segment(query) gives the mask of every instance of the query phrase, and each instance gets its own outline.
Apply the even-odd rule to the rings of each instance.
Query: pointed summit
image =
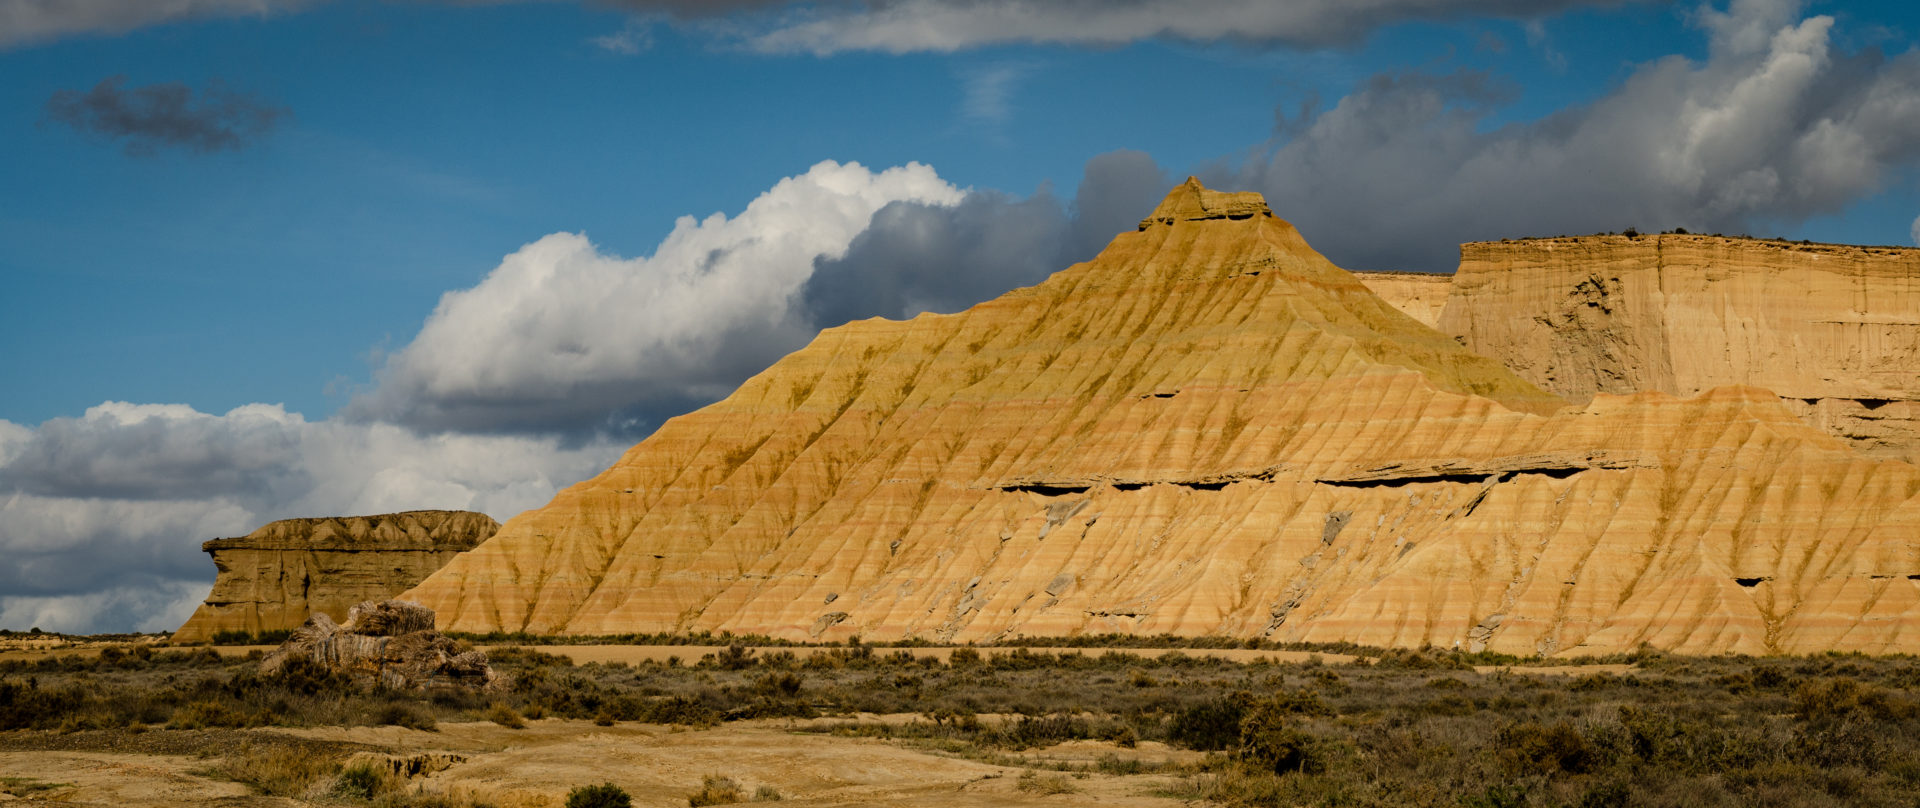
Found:
[[[1256,192],[1220,192],[1207,189],[1192,175],[1185,182],[1171,190],[1150,216],[1140,222],[1139,229],[1143,231],[1155,224],[1170,225],[1178,221],[1191,221],[1215,219],[1243,219],[1274,216],[1262,195]]]

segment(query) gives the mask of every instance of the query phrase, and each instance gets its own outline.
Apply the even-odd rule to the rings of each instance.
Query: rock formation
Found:
[[[1802,422],[1766,390],[1724,387],[1685,400],[1661,393],[1601,394],[1575,407],[1397,310],[1312,250],[1295,229],[1246,196],[1214,194],[1191,180],[1093,260],[957,314],[856,322],[826,331],[719,402],[668,422],[606,471],[507,523],[496,537],[453,561],[405,595],[438,610],[443,629],[589,634],[713,630],[818,640],[860,637],[952,641],[1115,632],[1446,646],[1530,654],[1615,652],[1646,644],[1692,652],[1920,651],[1920,470],[1865,456]]]
[[[174,635],[175,642],[205,642],[224,630],[252,634],[295,629],[316,612],[343,620],[349,608],[360,601],[390,598],[419,582],[460,552],[476,546],[498,531],[499,524],[484,514],[460,511],[418,511],[375,516],[292,519],[273,522],[244,537],[217,539],[203,543],[219,571],[208,599]]]
[[[434,613],[417,603],[389,600],[362,602],[351,607],[346,622],[337,623],[325,613],[316,613],[292,634],[290,638],[260,663],[262,672],[272,674],[284,670],[293,660],[303,659],[358,680],[395,690],[416,690],[440,687],[491,688],[498,682],[484,651],[467,647],[434,631]]]
[[[1558,238],[1466,244],[1437,327],[1479,353],[1500,360],[1522,377],[1580,404],[1597,394],[1658,390],[1686,397],[1729,383],[1757,386],[1777,393],[1799,415],[1871,456],[1920,462],[1920,249],[1806,244],[1685,234]]]
[[[1401,272],[1363,271],[1353,273],[1357,280],[1396,309],[1429,327],[1436,326],[1448,300],[1453,275]]]

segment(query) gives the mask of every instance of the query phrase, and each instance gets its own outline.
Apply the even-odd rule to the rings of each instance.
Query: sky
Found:
[[[172,630],[206,594],[215,570],[198,545],[278,519],[427,508],[479,509],[503,520],[598,472],[667,418],[713,401],[827,327],[855,319],[958,310],[1090,257],[1188,174],[1220,189],[1259,191],[1322,252],[1349,269],[1451,272],[1463,240],[1668,228],[1867,244],[1920,243],[1920,11],[1908,2],[1565,0],[723,0],[0,0],[0,628],[88,632]]]

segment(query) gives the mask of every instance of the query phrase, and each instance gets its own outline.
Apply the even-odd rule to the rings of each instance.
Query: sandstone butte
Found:
[[[201,545],[212,557],[219,573],[207,599],[172,637],[175,642],[204,642],[223,631],[259,633],[297,629],[315,612],[343,621],[353,605],[369,600],[385,600],[417,583],[461,552],[484,542],[500,525],[484,514],[461,511],[415,511],[374,516],[291,519],[272,522],[243,537],[215,539]]]
[[[922,638],[944,642],[1116,632],[1478,649],[1533,655],[1614,653],[1646,644],[1686,652],[1920,651],[1920,470],[1903,462],[1866,456],[1802,421],[1766,389],[1723,386],[1686,399],[1659,392],[1604,394],[1574,406],[1397,310],[1318,254],[1256,195],[1212,193],[1190,180],[1096,258],[957,314],[856,322],[828,330],[715,404],[669,421],[604,472],[517,518],[402,596],[436,609],[442,629],[577,634],[728,631],[803,640]]]
[[[1523,378],[1581,405],[1598,393],[1623,394],[1654,390],[1690,397],[1720,386],[1746,384],[1771,390],[1800,417],[1870,455],[1920,463],[1920,249],[1799,243],[1685,234],[1568,237],[1465,244],[1457,274],[1361,273],[1363,282],[1399,309],[1457,339],[1470,350],[1497,359]]]

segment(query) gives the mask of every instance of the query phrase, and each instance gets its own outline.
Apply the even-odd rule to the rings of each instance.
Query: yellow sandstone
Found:
[[[1580,403],[1596,394],[1658,390],[1686,397],[1729,383],[1752,385],[1774,391],[1795,413],[1871,455],[1920,462],[1920,249],[1794,243],[1701,235],[1672,234],[1538,239],[1465,244],[1438,329],[1461,338],[1470,349],[1501,361],[1523,378]]]
[[[173,636],[175,642],[205,642],[223,630],[254,634],[299,628],[312,614],[321,613],[337,621],[347,619],[350,608],[363,601],[387,599],[417,583],[459,553],[483,542],[499,528],[498,522],[483,514],[461,511],[418,511],[373,516],[280,520],[264,526],[245,537],[216,539],[203,544],[219,571],[209,598]]]
[[[1920,471],[1905,463],[1868,457],[1804,423],[1765,389],[1724,386],[1685,400],[1653,391],[1570,404],[1396,309],[1321,256],[1253,195],[1215,194],[1190,180],[1095,259],[957,314],[866,320],[826,331],[719,402],[668,422],[606,471],[517,518],[402,596],[436,610],[442,630],[586,634],[728,631],[804,640],[923,638],[943,642],[1115,632],[1482,649],[1523,654],[1605,654],[1650,645],[1690,652],[1920,651]]]

